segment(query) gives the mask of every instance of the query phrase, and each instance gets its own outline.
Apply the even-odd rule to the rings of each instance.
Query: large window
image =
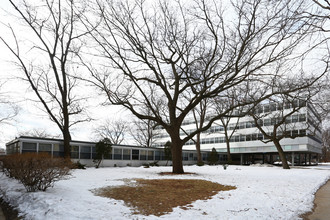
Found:
[[[123,149],[123,159],[126,160],[130,160],[131,158],[131,150],[129,149]]]
[[[64,157],[64,147],[63,145],[55,144],[54,143],[53,152],[53,156],[58,157]]]
[[[139,150],[133,149],[132,150],[132,160],[139,160]]]
[[[39,143],[39,146],[38,151],[41,152],[47,152],[51,154],[52,148],[51,144],[41,143]]]
[[[24,153],[25,152],[37,152],[37,143],[23,142],[22,152]]]
[[[120,148],[113,148],[114,158],[116,160],[121,160],[122,158],[122,149]]]
[[[165,160],[164,156],[164,152],[162,151],[155,151],[155,159],[156,161]]]
[[[91,159],[91,147],[89,146],[81,146],[80,149],[80,159]]]
[[[148,160],[154,160],[154,151],[148,151]]]
[[[140,160],[146,160],[147,158],[147,151],[145,150],[140,150]]]
[[[79,159],[79,146],[71,146],[71,158],[77,159],[78,157]]]

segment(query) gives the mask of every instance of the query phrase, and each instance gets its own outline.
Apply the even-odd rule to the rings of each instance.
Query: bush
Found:
[[[3,172],[8,176],[16,179],[23,184],[28,192],[44,191],[48,188],[53,186],[56,181],[63,179],[64,176],[69,175],[72,164],[71,159],[57,158],[53,158],[47,153],[25,153],[23,154],[18,154],[6,156],[2,161],[3,162],[2,167]]]
[[[197,166],[204,166],[204,162],[202,160],[201,162],[197,162]]]
[[[79,163],[81,162],[79,161],[75,162],[77,163],[73,163],[73,165],[72,169],[86,169],[86,164]]]

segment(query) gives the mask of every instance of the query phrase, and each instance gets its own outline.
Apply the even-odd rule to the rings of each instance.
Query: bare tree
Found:
[[[12,46],[7,40],[0,36],[0,38],[12,53],[17,60],[16,64],[33,91],[38,98],[38,102],[41,103],[43,109],[62,132],[64,141],[64,153],[65,157],[70,157],[70,143],[71,139],[70,128],[80,122],[88,120],[88,117],[82,117],[84,110],[80,103],[82,97],[79,98],[78,83],[74,76],[78,71],[74,63],[75,57],[80,50],[83,43],[79,39],[86,33],[80,33],[78,27],[79,15],[75,14],[73,1],[47,0],[42,0],[37,4],[29,4],[26,0],[19,3],[9,0],[11,4],[17,12],[19,20],[23,21],[23,27],[30,31],[23,36],[18,36],[12,27],[8,25],[15,43]],[[33,37],[21,42],[19,37],[29,36],[29,33]]]
[[[130,134],[133,138],[137,144],[146,147],[152,147],[153,143],[154,144],[156,136],[159,134],[159,130],[155,129],[156,122],[149,120],[135,120],[134,122],[133,120],[133,125],[131,129],[129,130]]]
[[[60,138],[60,135],[55,135],[55,136],[49,133],[48,133],[46,129],[33,129],[31,130],[19,132],[19,136],[29,136],[41,138]]]
[[[299,58],[306,53],[299,47],[314,30],[313,19],[302,15],[305,5],[300,1],[288,1],[239,0],[222,6],[216,1],[195,1],[185,5],[183,1],[168,2],[164,1],[156,2],[138,1],[99,1],[95,4],[94,13],[99,19],[97,24],[93,24],[93,20],[85,16],[84,21],[87,29],[92,32],[92,36],[99,48],[94,47],[92,51],[98,54],[100,69],[93,61],[93,66],[85,63],[93,78],[92,83],[103,91],[111,104],[123,106],[140,119],[153,121],[164,128],[171,138],[172,148],[173,173],[183,173],[182,158],[182,148],[183,144],[199,133],[208,129],[214,121],[228,115],[230,111],[240,106],[259,102],[275,94],[283,92],[270,85],[264,87],[264,94],[257,99],[250,99],[251,95],[256,93],[255,88],[250,88],[249,95],[234,105],[215,116],[211,116],[207,123],[184,137],[180,137],[180,129],[185,118],[206,98],[213,98],[231,89],[253,82],[266,85],[265,79],[273,79],[273,85],[293,66],[298,67]],[[312,84],[319,76],[313,76],[312,80],[305,80],[291,88],[287,88],[286,92],[295,91],[303,84]],[[149,108],[153,115],[144,114],[144,108]]]
[[[6,124],[10,123],[10,121],[14,119],[15,115],[16,117],[19,111],[19,107],[11,101],[6,92],[3,92],[3,88],[2,90],[4,83],[2,82],[0,82],[0,125],[2,124]]]
[[[315,120],[312,125],[307,120],[306,113],[299,110],[306,107],[312,96],[313,95],[305,90],[305,92],[301,91],[295,95],[291,94],[289,96],[283,95],[269,99],[267,104],[258,106],[252,110],[249,114],[253,119],[255,125],[262,134],[263,138],[258,139],[265,143],[273,142],[279,154],[283,169],[289,169],[288,162],[280,142],[283,138],[289,138],[293,139],[299,137],[304,137],[308,135],[313,135],[317,133],[317,129],[319,129],[320,125],[317,121],[321,122],[321,120]]]
[[[192,109],[192,113],[194,118],[196,128],[195,129],[197,130],[203,127],[206,120],[207,111],[208,103],[208,99],[203,99],[199,104],[199,105]],[[191,138],[191,140],[195,143],[197,154],[197,164],[203,164],[203,162],[201,152],[201,134],[200,132],[196,134],[196,136]],[[188,133],[181,128],[181,130],[183,130],[186,135],[190,135]]]
[[[127,132],[128,126],[126,121],[120,120],[111,120],[107,119],[103,124],[94,130],[95,133],[98,137],[98,139],[109,139],[110,143],[113,144],[121,144],[124,140],[125,136],[125,132]]]

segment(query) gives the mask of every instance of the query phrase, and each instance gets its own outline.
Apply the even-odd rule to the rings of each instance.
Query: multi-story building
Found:
[[[258,123],[262,125],[262,128],[270,133],[278,121],[280,115],[286,115],[285,124],[281,125],[282,131],[293,138],[283,138],[280,142],[283,149],[289,162],[293,164],[309,164],[318,161],[318,156],[322,151],[322,144],[321,131],[319,127],[320,119],[316,113],[312,105],[308,104],[302,100],[297,100],[292,103],[272,103],[260,105],[255,112],[262,116]],[[233,161],[238,164],[263,163],[279,163],[279,156],[273,142],[264,143],[268,141],[256,126],[255,122],[251,116],[245,116],[240,118],[231,118],[227,130],[229,134],[233,133],[230,139],[230,150]],[[221,160],[226,160],[226,156],[227,148],[224,131],[226,127],[223,126],[220,120],[214,122],[212,126],[207,130],[201,133],[201,150],[209,151],[214,147],[221,155]],[[195,124],[194,120],[190,119],[183,122],[181,134],[183,138],[186,134],[196,130]],[[159,147],[171,139],[163,130],[158,136],[155,146]],[[195,149],[195,142],[191,140],[185,143],[183,149],[187,150],[191,150]]]

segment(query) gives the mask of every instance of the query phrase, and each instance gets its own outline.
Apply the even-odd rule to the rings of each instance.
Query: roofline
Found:
[[[13,140],[7,143],[6,142],[6,146],[10,145],[11,144],[16,143],[20,141],[20,139],[33,139],[49,141],[54,141],[63,142],[63,139],[53,138],[43,138],[39,137],[25,136],[21,136],[17,137]],[[150,147],[146,147],[134,145],[129,145],[117,144],[113,144],[113,146],[124,147],[130,147],[146,149],[162,149],[164,148]],[[71,143],[79,143],[95,145],[97,142],[79,141],[75,140],[71,140]],[[194,152],[197,150],[182,150],[185,151],[189,151]],[[205,152],[207,151],[202,151]]]

